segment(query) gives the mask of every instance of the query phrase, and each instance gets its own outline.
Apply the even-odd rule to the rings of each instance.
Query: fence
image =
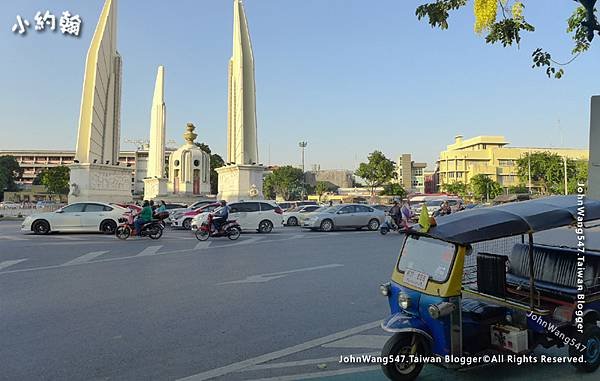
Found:
[[[0,208],[0,215],[7,217],[23,217],[35,214],[43,213],[48,212],[53,212],[65,205],[57,204],[55,205],[49,205],[42,208],[31,207],[27,208]]]

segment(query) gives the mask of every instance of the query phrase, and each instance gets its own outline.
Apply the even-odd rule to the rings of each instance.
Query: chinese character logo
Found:
[[[72,16],[69,11],[63,11],[60,21],[60,29],[63,34],[69,34],[75,36],[79,36],[81,21],[79,14]]]
[[[70,11],[63,11],[59,21],[60,30],[63,35],[68,35],[78,37],[80,33],[82,21],[78,14],[72,15]],[[52,31],[56,31],[56,16],[47,9],[43,14],[40,10],[34,15],[35,25],[35,30],[39,32],[45,31],[47,26]],[[30,22],[19,15],[16,16],[17,21],[12,28],[12,32],[21,35],[26,35],[27,29],[30,25]]]
[[[31,26],[28,20],[23,20],[20,15],[16,15],[17,21],[17,23],[13,25],[12,29],[13,33],[18,31],[20,35],[26,34],[27,30],[27,27]]]

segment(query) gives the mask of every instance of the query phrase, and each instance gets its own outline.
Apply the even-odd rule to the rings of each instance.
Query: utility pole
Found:
[[[528,156],[528,191],[530,195],[532,194],[532,190],[531,175],[531,151],[529,151]]]
[[[567,157],[565,156],[563,156],[564,168],[564,194],[567,195],[568,193],[568,188],[567,169]]]
[[[301,153],[302,173],[302,200],[304,200],[305,194],[305,149],[307,146],[307,142],[305,141],[301,141],[300,143],[299,141],[299,146],[301,149]]]

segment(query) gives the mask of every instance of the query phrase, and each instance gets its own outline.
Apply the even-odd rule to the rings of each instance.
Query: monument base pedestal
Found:
[[[241,200],[258,199],[263,198],[263,191],[262,193],[264,167],[255,165],[229,165],[215,169],[218,174],[218,194],[217,199],[223,199],[228,202]]]
[[[131,168],[110,165],[85,163],[83,164],[71,164],[67,166],[70,168],[70,191],[68,198],[68,203],[87,201],[96,201],[110,203],[127,203],[132,201],[132,172]]]
[[[160,196],[167,196],[167,184],[168,180],[164,178],[143,178],[144,184],[144,200],[152,200]]]

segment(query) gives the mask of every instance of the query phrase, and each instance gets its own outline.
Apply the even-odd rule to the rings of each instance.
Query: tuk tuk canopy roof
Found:
[[[552,196],[545,198],[514,203],[485,208],[479,208],[467,210],[441,217],[437,219],[437,226],[433,226],[425,235],[438,239],[459,244],[467,244],[511,236],[538,232],[564,226],[567,226],[578,220],[578,210],[584,222],[600,219],[600,200],[585,199],[578,204],[578,196]]]

